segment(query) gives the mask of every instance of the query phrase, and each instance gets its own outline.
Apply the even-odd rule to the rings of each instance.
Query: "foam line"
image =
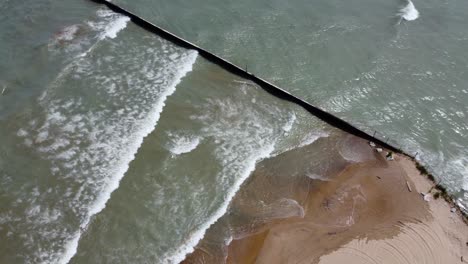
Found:
[[[403,20],[410,21],[416,20],[419,16],[419,12],[415,7],[412,1],[410,0],[408,0],[408,4],[400,10],[399,14]]]
[[[143,142],[144,138],[150,134],[155,128],[158,122],[167,98],[175,92],[177,86],[185,75],[191,71],[197,57],[197,52],[192,51],[183,67],[179,71],[172,82],[164,93],[162,93],[160,98],[146,118],[142,123],[147,125],[142,127],[142,129],[132,136],[133,142],[129,144],[127,151],[128,155],[121,158],[119,165],[112,177],[108,181],[106,186],[102,192],[98,196],[96,200],[89,209],[86,217],[80,226],[80,230],[70,239],[66,246],[65,251],[61,258],[58,262],[63,264],[68,263],[77,251],[80,238],[83,233],[89,224],[92,217],[102,211],[106,206],[107,201],[110,199],[111,195],[119,186],[121,180],[128,169],[130,162],[134,159],[137,152]]]
[[[108,25],[104,33],[101,38],[109,38],[113,39],[117,36],[118,32],[119,32],[125,28],[130,20],[131,19],[125,16],[121,16],[112,23]]]
[[[206,222],[187,239],[184,244],[179,247],[175,252],[172,252],[162,260],[162,263],[172,264],[182,262],[186,256],[194,251],[195,247],[204,236],[209,227],[213,224],[226,213],[230,203],[241,186],[242,184],[250,175],[255,169],[257,162],[270,156],[274,149],[274,144],[270,144],[257,152],[257,154],[250,159],[247,163],[246,168],[227,193],[226,197],[223,203]]]
[[[321,109],[315,106],[279,87],[245,70],[229,61],[206,50],[168,31],[151,23],[127,10],[107,0],[90,0],[106,6],[113,11],[129,17],[137,25],[167,40],[184,48],[197,50],[200,56],[234,74],[249,80],[258,85],[267,92],[281,99],[297,104],[316,117],[332,126],[342,130],[358,137],[375,142],[379,145],[397,153],[405,153],[400,149],[379,139],[374,137],[362,130],[336,116]]]

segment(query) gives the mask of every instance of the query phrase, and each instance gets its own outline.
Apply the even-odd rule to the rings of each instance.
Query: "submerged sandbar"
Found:
[[[432,181],[420,173],[414,161],[402,155],[395,155],[393,160],[385,159],[386,151],[379,152],[363,140],[350,136],[340,136],[314,143],[334,153],[323,159],[329,160],[328,165],[319,169],[321,177],[309,177],[318,174],[301,171],[300,166],[308,167],[307,154],[314,149],[304,150],[300,153],[286,153],[262,164],[246,183],[231,204],[232,214],[210,229],[205,238],[193,253],[186,258],[185,263],[388,263],[462,263],[464,257],[468,260],[468,228],[460,211],[442,197]],[[282,195],[296,202],[302,208],[295,210],[293,206],[269,201],[275,201]],[[291,183],[287,182],[287,171],[280,163],[294,163],[291,173]],[[215,239],[227,234],[226,230],[234,230],[229,240]],[[300,155],[306,157],[298,162]],[[273,204],[268,207],[258,204]],[[429,193],[425,198],[421,193]]]

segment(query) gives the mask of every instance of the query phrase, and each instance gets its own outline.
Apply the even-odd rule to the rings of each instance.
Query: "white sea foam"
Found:
[[[207,98],[205,104],[200,107],[204,110],[190,117],[194,121],[200,122],[202,126],[201,134],[215,145],[214,156],[221,169],[216,176],[216,189],[221,188],[218,192],[225,193],[212,213],[194,221],[203,221],[191,228],[189,237],[182,240],[180,247],[173,251],[168,252],[161,258],[163,263],[180,263],[188,253],[193,252],[194,248],[204,236],[207,229],[226,213],[230,202],[242,184],[255,169],[257,162],[271,156],[279,139],[284,136],[283,126],[287,120],[291,120],[291,116],[281,108],[271,104],[271,101],[265,102],[260,98],[254,103],[245,100],[246,95],[252,97],[249,90],[236,89],[233,95],[221,99],[215,98]],[[298,213],[297,207],[291,206],[293,213]],[[237,94],[241,98],[235,98]]]
[[[285,132],[289,132],[292,128],[296,119],[296,115],[293,113],[292,112],[287,122],[282,128]]]
[[[161,263],[166,263],[170,264],[179,263],[185,259],[186,255],[192,253],[195,247],[198,243],[204,236],[207,229],[226,213],[230,202],[239,189],[241,185],[255,169],[256,163],[260,160],[268,157],[274,148],[273,143],[257,151],[257,153],[250,158],[245,165],[245,168],[238,177],[233,186],[228,190],[227,194],[223,203],[206,222],[187,239],[184,244],[179,247],[175,252],[171,252],[171,254],[163,259]]]
[[[17,131],[17,135],[22,138],[27,146],[33,148],[51,163],[51,175],[59,181],[67,181],[67,187],[57,186],[54,195],[62,195],[61,204],[80,222],[80,226],[70,226],[62,218],[62,212],[54,210],[48,211],[37,206],[40,213],[33,214],[26,212],[24,239],[34,256],[25,256],[32,262],[57,263],[67,263],[76,254],[80,238],[93,216],[103,210],[112,193],[118,186],[144,139],[155,128],[166,100],[175,90],[177,85],[186,74],[190,72],[197,56],[195,51],[182,50],[155,37],[149,35],[142,45],[135,47],[131,38],[114,40],[106,43],[109,55],[123,47],[126,51],[118,56],[94,57],[81,56],[75,59],[60,76],[60,80],[52,83],[50,89],[41,96],[39,100],[44,109],[45,115],[30,121],[28,126]],[[103,35],[113,37],[123,26],[124,18],[117,19],[115,27],[104,27],[105,23],[99,22],[102,30],[110,29]],[[41,204],[40,199],[47,199],[47,193],[27,195],[29,204]],[[114,21],[116,15],[105,13],[107,21]],[[82,84],[78,92],[72,84],[78,80]],[[169,55],[178,53],[177,57]]]
[[[103,40],[107,38],[113,39],[117,37],[118,33],[124,29],[127,25],[131,18],[120,14],[114,13],[108,10],[98,10],[98,16],[103,20],[97,21],[88,21],[87,25],[91,27],[94,31],[99,32],[98,41],[94,42],[94,43],[90,40],[86,40],[85,43],[92,43],[87,45],[85,49],[76,56],[76,58],[84,57],[92,51],[96,46],[99,42],[99,40]]]
[[[407,21],[411,21],[416,20],[419,16],[419,12],[415,7],[412,1],[410,0],[408,0],[408,4],[400,10],[398,14],[401,18],[406,20]]]
[[[28,135],[28,132],[27,131],[23,129],[19,129],[17,133],[17,136],[22,137],[24,137]]]
[[[159,119],[164,106],[166,98],[172,94],[175,90],[177,85],[186,74],[192,70],[192,66],[195,62],[197,56],[197,52],[191,51],[190,55],[185,60],[184,64],[179,67],[177,72],[174,76],[172,81],[158,99],[151,110],[147,115],[147,117],[140,121],[140,129],[130,136],[131,140],[128,144],[123,152],[128,154],[120,158],[114,171],[111,178],[107,179],[105,187],[99,194],[96,200],[89,209],[87,216],[81,225],[81,228],[70,241],[63,256],[59,262],[62,263],[68,263],[72,257],[76,254],[79,238],[81,237],[82,231],[80,230],[86,229],[92,216],[102,211],[105,207],[107,202],[110,198],[112,192],[118,188],[120,181],[129,167],[130,162],[134,159],[137,152],[143,142],[144,138],[154,130]]]
[[[72,58],[76,56],[81,57],[89,53],[98,42],[106,38],[116,38],[118,33],[125,28],[130,20],[128,17],[103,9],[97,12],[98,18],[97,20],[92,20],[85,23],[71,25],[65,27],[56,34],[49,44],[49,50],[53,53],[61,52],[63,49]]]
[[[55,79],[53,86],[59,86],[64,77],[68,75],[74,69],[76,60],[85,57],[97,47],[100,41],[108,38],[113,39],[117,37],[118,33],[124,29],[130,20],[128,17],[113,12],[106,9],[97,10],[98,20],[88,21],[85,23],[68,26],[61,30],[49,44],[49,50],[53,55],[64,51],[69,59],[68,64],[64,66],[62,70]],[[81,28],[87,28],[87,34],[78,34]],[[41,96],[44,97],[47,95],[47,91]]]
[[[125,16],[120,16],[111,23],[107,25],[103,35],[102,34],[102,38],[106,38],[107,37],[112,39],[117,37],[118,32],[119,32],[127,26],[127,24],[130,20],[130,18]]]
[[[193,150],[198,146],[200,142],[200,138],[198,136],[182,135],[178,135],[171,133],[169,134],[170,138],[170,143],[169,149],[174,155],[178,155],[191,152]]]
[[[417,153],[416,160],[426,167],[431,174],[435,176],[437,182],[440,182],[447,190],[451,194],[455,195],[454,200],[465,212],[468,212],[468,151],[463,151],[454,157],[447,158],[442,151],[435,152],[431,149],[425,148],[413,139],[406,139],[403,143],[406,152],[412,154]],[[462,149],[465,147],[454,142],[453,143],[458,149]]]

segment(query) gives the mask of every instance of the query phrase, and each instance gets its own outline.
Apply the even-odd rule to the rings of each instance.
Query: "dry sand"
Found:
[[[420,219],[421,221],[403,224],[400,231],[395,237],[379,240],[355,239],[329,254],[321,257],[319,263],[323,264],[342,263],[356,264],[379,263],[468,263],[468,228],[459,212],[451,212],[452,206],[442,198],[435,199],[431,196],[429,203],[428,201],[430,217]],[[426,193],[433,185],[433,183],[420,174],[412,161],[404,157],[397,157],[397,163],[404,171],[410,180],[414,185],[413,192],[421,193],[422,192]]]
[[[464,255],[468,262],[468,228],[459,211],[451,212],[451,205],[442,198],[425,201],[420,192],[427,192],[434,184],[417,170],[413,161],[397,154],[394,161],[386,161],[382,153],[375,152],[375,159],[349,165],[331,180],[314,184],[304,204],[304,217],[293,217],[265,225],[262,231],[240,239],[233,240],[227,248],[227,263],[319,263],[324,264],[351,263],[393,263],[429,264],[434,263],[462,263]],[[186,259],[185,263],[209,263],[203,250],[197,250]]]
[[[468,228],[458,213],[452,213],[450,205],[441,198],[427,202],[422,199],[421,192],[428,192],[433,183],[420,174],[411,160],[397,155],[394,161],[386,161],[382,159],[355,164],[348,167],[331,182],[325,182],[313,190],[306,208],[305,218],[285,221],[271,227],[267,231],[230,243],[227,263],[321,263],[325,264],[348,263],[461,263],[462,256],[468,257]],[[408,190],[407,181],[412,191]]]

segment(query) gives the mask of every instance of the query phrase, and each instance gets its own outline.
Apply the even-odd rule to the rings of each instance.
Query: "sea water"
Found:
[[[90,263],[99,262],[132,263],[177,263],[194,248],[209,228],[229,210],[229,203],[260,162],[272,157],[284,157],[323,139],[333,146],[335,131],[296,106],[273,97],[254,84],[228,73],[200,57],[196,52],[178,47],[137,27],[127,19],[89,1],[3,1],[0,5],[0,58],[0,198],[0,263]],[[468,200],[465,190],[468,186],[467,132],[468,98],[466,67],[468,56],[464,51],[468,38],[465,16],[468,6],[465,2],[349,1],[188,1],[120,1],[115,1],[145,18],[222,56],[320,107],[333,112],[372,134],[376,129],[378,135],[418,157],[464,206]],[[265,206],[262,212],[270,218],[301,215],[300,200],[284,194]],[[327,180],[322,173],[331,164],[313,152],[326,152],[326,144],[309,150],[311,168],[303,171],[289,168],[290,175],[303,174],[312,179]],[[343,151],[343,157],[352,160],[358,158]],[[286,208],[283,216],[272,208]],[[285,157],[283,163],[294,161]]]
[[[207,49],[216,53],[314,104],[339,116],[366,131],[379,137],[416,156],[457,199],[460,205],[465,206],[468,202],[467,186],[468,182],[468,136],[468,93],[466,71],[468,56],[465,50],[468,40],[468,30],[465,26],[468,4],[463,1],[440,2],[436,1],[377,1],[363,0],[348,2],[340,0],[324,1],[268,1],[264,0],[227,2],[211,1],[160,1],[154,4],[144,0],[134,1],[117,0],[116,2],[157,24]],[[176,17],[169,15],[181,11],[185,16]]]

